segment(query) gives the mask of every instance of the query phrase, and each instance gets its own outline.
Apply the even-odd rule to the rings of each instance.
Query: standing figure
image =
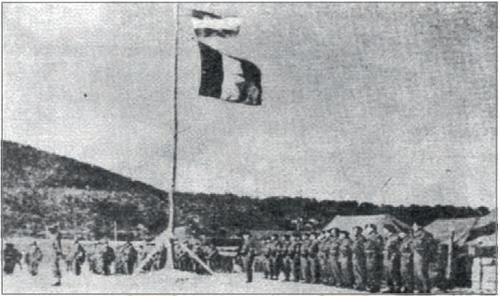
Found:
[[[36,276],[38,273],[38,269],[41,262],[43,258],[43,254],[36,241],[34,241],[30,246],[29,250],[28,251],[25,256],[25,264],[27,265],[29,272],[32,276]]]
[[[294,235],[293,233],[293,238],[292,242],[290,246],[289,255],[291,259],[292,266],[291,268],[293,276],[293,280],[296,282],[299,282],[301,277],[300,276],[300,259],[301,243],[300,239],[299,234],[295,233]]]
[[[308,252],[309,271],[310,277],[310,281],[308,282],[316,283],[320,283],[320,274],[318,268],[319,265],[318,262],[319,242],[318,237],[319,239],[319,234],[317,233],[311,233],[310,238],[310,242]]]
[[[2,255],[4,265],[3,269],[5,274],[9,275],[13,273],[16,265],[17,264],[21,265],[22,254],[14,247],[14,244],[10,243],[6,243],[5,248]]]
[[[433,248],[434,240],[431,234],[426,231],[419,225],[415,223],[413,226],[414,234],[413,244],[414,252],[413,251],[414,267],[415,283],[417,288],[420,293],[430,293],[429,266],[430,259],[434,257],[435,249]]]
[[[337,286],[340,286],[342,279],[342,275],[339,262],[339,249],[340,243],[339,234],[340,230],[334,227],[331,233],[331,237],[329,247],[330,248],[329,255],[329,262],[331,273],[331,277],[330,284]]]
[[[322,239],[321,240],[319,246],[319,253],[318,253],[320,269],[321,273],[321,282],[324,284],[328,284],[331,276],[331,271],[329,263],[329,255],[330,249],[329,251],[330,236],[330,232],[328,231],[323,231]]]
[[[285,281],[289,281],[293,263],[292,261],[291,254],[293,252],[292,247],[292,242],[290,238],[290,235],[286,234],[285,234],[283,238],[283,242],[281,248],[282,257],[281,260],[282,271],[283,271],[285,277]]]
[[[243,236],[243,242],[238,251],[238,254],[242,260],[243,264],[243,268],[246,273],[247,277],[247,281],[245,282],[249,283],[252,282],[253,278],[253,264],[255,256],[255,248],[251,243],[250,238],[250,234],[248,233],[244,233]]]
[[[382,292],[391,293],[395,293],[400,291],[401,287],[401,280],[400,267],[401,263],[400,244],[401,242],[398,233],[397,229],[392,225],[384,225],[385,238],[384,251],[384,270],[386,286],[387,288]]]
[[[352,247],[352,262],[354,279],[354,283],[353,287],[357,290],[362,291],[366,289],[366,260],[364,246],[366,242],[366,238],[362,234],[363,230],[362,227],[356,226],[353,229],[354,237]]]
[[[81,273],[81,266],[84,264],[86,256],[86,252],[84,248],[80,242],[81,240],[82,239],[79,238],[75,239],[74,244],[69,257],[71,258],[73,268],[72,268],[75,274],[75,275],[79,276]]]
[[[270,279],[273,280],[277,280],[279,275],[278,256],[278,248],[280,247],[280,243],[278,240],[278,235],[274,233],[271,237],[270,246],[269,245],[270,251],[269,259],[270,271]]]
[[[108,240],[104,240],[104,241],[101,248],[101,256],[103,271],[104,275],[110,275],[111,273],[110,267],[112,263],[115,259],[115,253],[113,249],[109,244]]]
[[[264,240],[262,247],[263,263],[264,278],[267,279],[271,277],[271,263],[270,259],[271,253],[271,243],[270,238],[266,237]]]
[[[412,244],[413,240],[412,236],[403,231],[402,230],[399,235],[401,242],[399,248],[401,256],[401,263],[400,267],[401,279],[401,293],[413,293],[414,289],[414,278],[413,255],[413,248]]]
[[[308,255],[309,247],[310,243],[309,238],[308,239],[309,235],[308,233],[303,233],[302,236],[302,241],[300,253],[300,262],[301,276],[301,280],[305,282],[310,282],[309,266]]]
[[[376,225],[370,224],[365,227],[367,230],[367,235],[365,245],[366,268],[367,270],[367,290],[372,293],[375,293],[380,291],[382,268],[383,255],[382,252],[383,245],[383,241],[382,237],[378,234]]]
[[[62,250],[61,241],[61,235],[58,230],[58,226],[56,225],[48,228],[49,231],[51,246],[53,253],[51,263],[52,271],[55,281],[52,285],[55,286],[61,286],[61,280],[62,276],[60,268],[60,260],[64,258],[64,255]]]
[[[125,261],[126,268],[126,272],[130,275],[134,273],[134,268],[138,260],[138,252],[130,241],[128,239],[123,249],[123,253]]]
[[[341,231],[340,234],[339,257],[338,261],[339,261],[342,277],[341,286],[347,288],[351,288],[353,280],[352,263],[352,241],[349,237],[348,231]]]

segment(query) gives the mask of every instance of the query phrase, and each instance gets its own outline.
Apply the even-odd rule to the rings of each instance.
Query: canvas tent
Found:
[[[472,218],[448,219],[438,219],[426,226],[425,228],[428,232],[432,234],[434,238],[442,244],[449,244],[453,231],[454,235],[453,243],[462,247],[469,238],[471,232],[476,224],[478,219],[476,216]]]
[[[368,224],[375,224],[380,234],[384,225],[392,225],[397,229],[401,231],[410,232],[410,226],[399,220],[393,216],[389,214],[382,214],[380,215],[338,215],[333,218],[322,230],[328,230],[334,228],[338,228],[341,230],[352,232],[353,227],[358,226],[364,227]]]

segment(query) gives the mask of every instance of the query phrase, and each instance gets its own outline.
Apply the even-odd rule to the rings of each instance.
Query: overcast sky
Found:
[[[179,121],[178,190],[197,192],[229,192],[259,197],[282,195],[315,197],[319,199],[351,199],[376,203],[411,204],[495,205],[496,81],[496,3],[361,4],[297,4],[182,4],[180,8],[179,93]],[[4,138],[91,163],[164,189],[168,189],[171,171],[174,20],[172,4],[25,4],[3,3],[4,89]],[[232,104],[197,96],[200,73],[200,59],[189,15],[192,7],[224,15],[240,16],[243,22],[239,37],[212,43],[227,53],[253,61],[263,72],[263,105],[259,107]]]

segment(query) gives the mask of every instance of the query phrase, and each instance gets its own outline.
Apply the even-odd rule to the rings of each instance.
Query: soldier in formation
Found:
[[[435,286],[444,291],[445,287],[444,276],[446,264],[446,248],[441,248],[437,254],[437,260],[430,264],[436,253],[434,237],[419,226],[415,224],[413,231],[403,231],[390,224],[382,225],[384,236],[380,235],[377,225],[369,224],[363,228],[359,226],[353,227],[351,232],[341,230],[334,228],[327,231],[296,234],[290,236],[286,235],[279,238],[275,235],[264,239],[261,255],[269,268],[264,269],[264,278],[278,279],[280,274],[284,274],[284,281],[289,281],[292,277],[295,282],[301,281],[305,283],[319,283],[373,293],[381,292],[392,293],[412,293],[416,291],[422,293],[429,293],[431,286]],[[429,272],[432,272],[434,281],[430,281]]]
[[[86,257],[86,252],[84,248],[81,243],[81,238],[74,239],[75,240],[68,257],[70,258],[72,269],[75,274],[75,275],[79,276],[81,273],[81,268],[85,261]]]

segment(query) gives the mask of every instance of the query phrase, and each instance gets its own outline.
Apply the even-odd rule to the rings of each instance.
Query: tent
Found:
[[[496,234],[490,234],[492,235],[481,236],[473,240],[467,242],[467,245],[479,247],[495,247],[497,244],[497,238]]]
[[[471,231],[473,230],[478,220],[477,216],[472,218],[448,219],[438,219],[426,226],[425,229],[426,230],[433,235],[436,240],[443,244],[448,244],[451,238],[453,231],[454,233],[454,238],[453,242],[459,246],[463,246],[470,236]]]
[[[338,215],[333,218],[322,230],[328,230],[334,228],[338,228],[341,230],[352,232],[353,227],[358,226],[364,227],[368,224],[374,224],[377,226],[377,230],[381,233],[384,225],[391,225],[395,227],[400,231],[409,232],[411,227],[393,216],[389,214],[382,214],[380,215]]]

